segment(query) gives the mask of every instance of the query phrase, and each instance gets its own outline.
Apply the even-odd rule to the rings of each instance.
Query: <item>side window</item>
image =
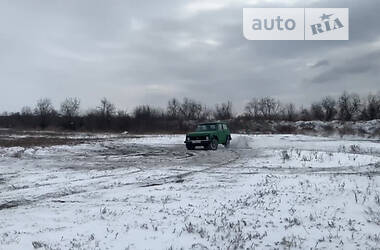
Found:
[[[223,130],[222,125],[223,124],[218,124],[218,130]]]
[[[223,130],[227,130],[227,125],[223,124]]]

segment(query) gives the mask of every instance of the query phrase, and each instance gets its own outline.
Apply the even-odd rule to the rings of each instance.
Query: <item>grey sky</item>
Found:
[[[326,95],[338,95],[344,90],[356,92],[363,95],[380,91],[380,22],[378,18],[380,6],[376,0],[283,1],[237,0],[178,0],[110,1],[106,0],[68,1],[17,1],[0,1],[0,111],[19,111],[23,105],[33,106],[38,98],[47,97],[52,99],[56,107],[66,96],[80,97],[83,110],[96,106],[102,97],[107,97],[121,109],[130,110],[138,104],[149,104],[165,106],[169,98],[174,97],[181,99],[186,96],[210,105],[228,100],[234,103],[236,112],[251,98],[270,95],[284,100],[306,105]],[[350,7],[350,41],[249,41],[244,39],[242,33],[242,7]]]

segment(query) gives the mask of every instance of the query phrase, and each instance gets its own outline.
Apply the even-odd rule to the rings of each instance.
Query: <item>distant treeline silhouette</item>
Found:
[[[0,117],[0,127],[19,129],[58,129],[78,131],[128,131],[137,133],[160,132],[169,132],[173,133],[186,131],[190,129],[198,122],[217,120],[228,121],[233,130],[244,129],[248,121],[309,121],[313,120],[328,121],[336,120],[345,121],[363,121],[380,119],[380,94],[371,94],[363,98],[358,95],[345,92],[337,98],[325,97],[319,102],[314,103],[308,107],[298,107],[292,103],[282,103],[274,98],[270,97],[254,98],[246,104],[243,113],[237,115],[233,113],[231,101],[216,105],[212,107],[208,107],[193,99],[185,98],[181,101],[175,98],[169,100],[166,109],[145,105],[138,106],[131,112],[119,110],[108,99],[104,98],[100,101],[99,106],[85,113],[80,113],[80,99],[70,97],[63,101],[58,109],[54,108],[50,99],[46,98],[38,100],[34,107],[23,107],[20,112],[12,113],[3,113]]]

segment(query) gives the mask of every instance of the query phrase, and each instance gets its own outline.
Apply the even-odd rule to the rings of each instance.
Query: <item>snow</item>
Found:
[[[134,138],[129,141],[133,143],[152,145],[168,145],[179,144],[183,144],[185,139],[185,135],[146,135],[144,136],[139,136],[138,138]]]
[[[186,150],[183,143],[184,135],[147,135],[134,138],[103,135],[104,140],[72,146],[62,146],[25,148],[0,148],[0,249],[31,249],[39,247],[49,249],[218,249],[328,248],[360,249],[378,248],[380,241],[380,177],[380,142],[369,139],[346,139],[297,135],[242,135],[234,134],[230,149],[220,147],[218,151]]]

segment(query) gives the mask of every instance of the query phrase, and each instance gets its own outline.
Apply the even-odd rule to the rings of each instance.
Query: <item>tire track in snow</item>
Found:
[[[54,199],[59,199],[65,197],[104,190],[125,186],[145,187],[170,183],[181,182],[188,176],[203,172],[229,164],[240,158],[240,156],[235,150],[228,150],[234,154],[232,159],[218,163],[200,170],[191,170],[181,174],[169,175],[153,180],[146,180],[131,182],[122,182],[124,177],[151,171],[154,166],[150,166],[149,161],[141,166],[132,165],[127,168],[133,167],[137,170],[126,172],[121,172],[96,176],[92,176],[87,178],[70,179],[78,171],[69,172],[69,177],[61,182],[53,182],[30,186],[25,186],[18,188],[10,188],[9,192],[6,192],[7,197],[3,197],[0,203],[0,210],[18,207],[40,202],[45,202]],[[185,150],[183,155],[176,147],[166,147],[154,150],[153,154],[150,154],[151,147],[147,146],[139,153],[144,157],[152,157],[153,162],[157,158],[164,156],[163,160],[168,161],[173,161],[170,157],[174,156],[176,160],[183,161],[187,161],[184,163],[192,163],[188,161],[195,157],[199,159],[208,159],[213,151],[195,151],[189,152]],[[107,153],[103,153],[103,155],[126,156],[126,151],[116,147],[107,147],[107,151],[112,151]],[[90,159],[94,155],[99,155],[98,152],[89,153],[86,158],[75,160],[92,163]],[[118,161],[116,165],[112,170],[123,169],[123,161]],[[47,188],[46,192],[38,194],[32,194],[42,187]],[[21,196],[12,199],[13,191],[17,192],[22,191]],[[105,164],[113,165],[113,162],[108,162],[105,160]],[[82,174],[85,168],[80,169]],[[29,194],[24,191],[30,190]],[[129,152],[131,156],[134,153]],[[55,155],[59,158],[62,156]],[[57,168],[60,169],[68,169],[66,168]],[[131,162],[124,162],[126,164]],[[205,164],[203,161],[201,165]]]

